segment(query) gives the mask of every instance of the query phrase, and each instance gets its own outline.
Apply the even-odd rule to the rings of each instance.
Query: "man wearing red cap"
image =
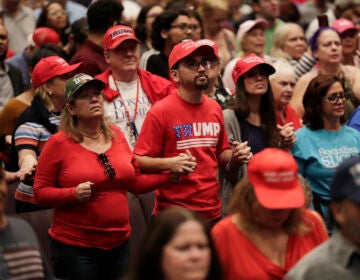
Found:
[[[94,77],[94,76],[99,74],[106,70],[109,67],[104,58],[103,39],[107,29],[121,21],[123,9],[124,9],[120,1],[112,0],[98,0],[93,2],[88,8],[87,12],[88,32],[89,30],[88,36],[81,48],[77,50],[70,60],[70,64],[74,64],[80,62],[84,63],[82,71],[87,74]]]
[[[154,212],[156,214],[163,209],[175,205],[186,207],[203,215],[207,220],[215,222],[221,217],[221,201],[219,195],[219,183],[217,179],[217,166],[222,165],[231,165],[235,162],[246,163],[251,157],[250,151],[239,143],[235,143],[234,151],[231,150],[226,135],[221,107],[213,100],[204,95],[204,91],[208,86],[208,72],[214,66],[212,62],[217,55],[216,43],[210,40],[202,40],[195,42],[191,40],[187,40],[174,47],[169,56],[169,66],[171,79],[178,85],[177,94],[172,94],[156,104],[151,108],[147,115],[138,140],[134,150],[141,168],[147,171],[155,171],[162,172],[169,169],[168,167],[174,156],[180,153],[187,154],[190,160],[196,160],[196,165],[186,164],[181,168],[172,171],[184,176],[177,178],[157,191]]]
[[[104,37],[104,54],[106,62],[109,64],[110,68],[95,78],[102,80],[107,85],[103,92],[106,99],[104,103],[106,113],[117,126],[122,130],[125,135],[130,147],[133,149],[147,112],[155,102],[163,98],[176,88],[170,81],[139,68],[140,52],[139,46],[140,42],[136,37],[133,29],[128,26],[119,25],[109,28]]]

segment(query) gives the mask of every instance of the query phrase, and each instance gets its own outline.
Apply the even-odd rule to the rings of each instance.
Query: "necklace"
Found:
[[[89,138],[95,140],[99,138],[102,134],[103,133],[103,129],[99,129],[101,130],[99,131],[94,135],[89,135],[82,132],[80,132],[83,137]]]

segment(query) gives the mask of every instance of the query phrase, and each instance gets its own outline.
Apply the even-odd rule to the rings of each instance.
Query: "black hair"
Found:
[[[114,0],[97,0],[91,4],[88,8],[87,15],[89,30],[90,33],[99,34],[105,34],[107,30],[117,22],[117,24],[120,24],[124,8],[122,4],[118,1]]]
[[[147,32],[146,29],[145,23],[147,16],[147,15],[152,8],[158,6],[162,7],[161,6],[157,4],[150,4],[143,6],[137,18],[136,26],[135,26],[134,30],[137,37],[141,42],[145,42],[146,38],[147,38],[146,33]]]
[[[75,21],[71,24],[71,28],[70,33],[73,34],[75,43],[84,44],[85,41],[88,35],[89,29],[87,19],[84,17]]]
[[[163,51],[165,47],[165,42],[166,40],[161,36],[161,32],[165,30],[169,30],[172,23],[181,15],[183,15],[189,17],[189,13],[185,10],[181,9],[168,9],[170,10],[166,10],[162,13],[156,17],[152,25],[152,31],[151,38],[152,44],[154,48],[155,49],[159,51]]]

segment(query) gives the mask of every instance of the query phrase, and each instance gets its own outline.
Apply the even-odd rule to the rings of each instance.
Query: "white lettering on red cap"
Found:
[[[254,55],[251,55],[253,56],[250,56],[243,58],[243,61],[248,64],[250,63],[257,62],[264,63],[264,60],[258,56]]]
[[[58,64],[61,64],[61,66],[66,67],[68,65],[66,61],[62,58],[57,58],[56,61]]]
[[[134,34],[132,30],[128,28],[121,28],[117,29],[113,31],[109,34],[109,36],[111,39],[115,39],[116,37],[128,35],[133,36],[133,34]]]
[[[202,40],[198,40],[196,43],[200,46],[205,45],[213,47],[215,46],[215,42],[211,40],[207,39],[200,39]]]
[[[291,171],[275,172],[263,172],[263,176],[265,181],[267,182],[276,183],[280,183],[291,182],[295,180],[296,176],[296,172],[292,170]]]

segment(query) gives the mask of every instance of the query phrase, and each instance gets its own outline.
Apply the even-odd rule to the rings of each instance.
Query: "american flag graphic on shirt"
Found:
[[[33,247],[25,247],[19,248],[12,248],[6,249],[1,252],[0,259],[1,266],[0,269],[0,279],[22,280],[35,279],[44,279],[44,274],[42,260],[39,250]]]

